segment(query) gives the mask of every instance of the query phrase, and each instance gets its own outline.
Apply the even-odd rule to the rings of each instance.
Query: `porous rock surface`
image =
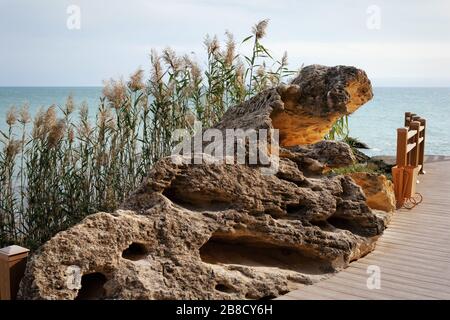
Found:
[[[350,113],[372,96],[370,83],[363,71],[350,67],[305,67],[293,84],[268,90],[237,107],[231,108],[216,128],[274,128],[280,112],[314,120],[314,129],[309,130],[299,119],[280,129],[284,133],[278,173],[265,176],[257,165],[206,163],[195,165],[173,162],[173,157],[161,159],[151,170],[145,182],[123,204],[116,212],[90,215],[77,225],[56,235],[31,256],[20,288],[19,297],[25,299],[183,299],[255,299],[275,297],[297,288],[299,284],[311,284],[331,275],[372,250],[387,221],[384,213],[371,211],[360,187],[348,176],[330,176],[321,174],[328,167],[345,166],[355,161],[351,150],[346,144],[330,141],[321,141],[311,145],[295,145],[318,140],[337,116]],[[81,283],[70,285],[69,272],[74,267],[80,270]]]
[[[394,190],[394,186],[392,182],[386,178],[386,176],[373,173],[361,172],[348,174],[355,182],[357,184],[362,188],[367,200],[366,201],[369,207],[373,209],[381,210],[387,212],[393,212],[396,208],[396,203]]]

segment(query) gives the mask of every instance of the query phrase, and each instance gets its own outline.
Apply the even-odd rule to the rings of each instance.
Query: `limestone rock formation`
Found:
[[[245,129],[252,128],[256,129],[272,127],[280,130],[280,146],[291,146],[314,143],[323,139],[337,119],[352,113],[373,97],[371,84],[365,72],[357,68],[346,66],[329,67],[318,65],[312,65],[303,68],[290,85],[282,85],[276,88],[269,89],[241,104],[230,108],[225,114],[217,128],[240,128]]]
[[[22,298],[69,299],[94,297],[120,299],[213,299],[274,297],[294,289],[298,283],[312,283],[344,267],[350,262],[372,250],[376,239],[385,227],[382,219],[372,213],[365,203],[365,199],[358,186],[347,176],[305,178],[292,160],[283,159],[277,176],[264,176],[257,169],[241,165],[230,166],[210,164],[198,165],[176,165],[167,157],[153,168],[146,183],[125,202],[123,209],[112,214],[100,213],[90,216],[76,226],[59,234],[49,241],[32,256],[21,289]],[[87,289],[69,290],[67,270],[70,266],[77,266],[86,277],[84,285]]]
[[[396,203],[393,183],[389,180],[384,175],[380,175],[373,173],[359,172],[348,174],[362,189],[367,199],[367,204],[370,208],[380,210],[387,212],[393,212],[396,208]]]
[[[258,165],[212,163],[188,164],[173,161],[173,157],[161,159],[151,170],[145,182],[113,213],[99,213],[89,216],[77,225],[56,235],[31,256],[18,296],[25,299],[182,299],[255,299],[275,297],[296,288],[301,284],[311,284],[331,275],[372,250],[387,221],[385,214],[371,211],[360,187],[348,176],[328,176],[321,173],[328,167],[346,166],[355,161],[351,149],[341,142],[323,141],[310,145],[295,145],[319,140],[337,117],[351,112],[371,97],[370,83],[363,71],[350,67],[334,67],[313,66],[304,68],[294,84],[267,90],[239,106],[230,109],[216,128],[279,128],[282,133],[282,146],[278,171],[275,175],[263,175]]]

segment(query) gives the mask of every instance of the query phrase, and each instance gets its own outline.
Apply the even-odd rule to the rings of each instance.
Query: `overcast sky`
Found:
[[[375,86],[450,86],[450,0],[349,1],[239,0],[127,0],[0,0],[0,86],[94,86],[102,84],[102,80],[122,75],[127,76],[138,67],[148,70],[150,49],[170,46],[182,53],[196,52],[200,62],[204,61],[202,42],[205,34],[216,34],[222,38],[225,30],[229,30],[240,40],[249,34],[253,24],[261,19],[268,18],[270,23],[265,44],[277,55],[282,55],[284,49],[288,51],[291,69],[297,69],[302,63],[306,65],[316,63],[330,65],[344,64],[357,66],[366,70]],[[72,16],[66,12],[69,5],[77,5],[80,9],[80,29],[68,30],[67,21]]]

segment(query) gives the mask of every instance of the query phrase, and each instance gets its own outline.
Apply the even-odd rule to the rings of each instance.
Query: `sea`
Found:
[[[427,127],[425,153],[431,155],[450,155],[450,88],[438,87],[374,87],[374,99],[364,105],[349,117],[350,136],[354,137],[367,144],[371,149],[363,151],[371,156],[380,155],[394,155],[396,148],[396,129],[404,125],[404,112],[409,111],[419,115],[427,120]],[[47,107],[53,104],[63,107],[68,95],[73,95],[75,102],[79,105],[84,101],[88,104],[91,111],[89,115],[94,116],[99,102],[102,91],[102,87],[0,87],[0,130],[4,131],[7,127],[6,120],[6,114],[11,105],[19,108],[25,103],[29,105],[29,111],[33,115],[42,107]]]

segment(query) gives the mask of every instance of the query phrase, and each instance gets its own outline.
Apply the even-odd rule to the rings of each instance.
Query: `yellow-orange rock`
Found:
[[[279,129],[280,146],[289,147],[300,145],[312,144],[322,140],[339,118],[352,113],[373,97],[371,82],[364,71],[350,66],[338,66],[330,67],[319,65],[310,65],[302,69],[297,77],[289,84],[266,90],[246,101],[229,109],[221,120],[215,127],[222,130],[235,128],[244,129]]]
[[[273,127],[280,130],[280,143],[284,146],[290,146],[315,143],[323,139],[336,121],[343,116],[351,114],[373,97],[370,81],[364,71],[353,67],[343,66],[329,67],[318,65],[312,65],[302,69],[298,77],[293,80],[290,87],[279,91],[284,104],[284,109],[275,111],[271,116]]]
[[[349,174],[354,181],[362,188],[366,198],[367,205],[372,209],[383,210],[381,211],[391,212],[396,209],[396,205],[393,183],[389,180],[384,175],[380,175],[372,173],[360,172]]]

